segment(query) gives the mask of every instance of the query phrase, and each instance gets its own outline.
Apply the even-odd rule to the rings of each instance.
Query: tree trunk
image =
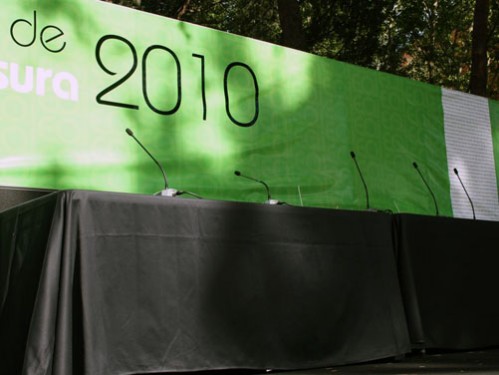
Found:
[[[190,0],[185,0],[184,2],[177,12],[177,14],[176,18],[179,20],[181,20],[183,16],[184,16],[187,11],[190,4]]]
[[[297,0],[277,0],[279,17],[282,32],[281,43],[284,46],[305,51],[308,49],[303,27],[302,23],[302,19],[299,6]]]
[[[474,15],[472,42],[472,59],[470,85],[470,92],[475,95],[486,96],[487,90],[487,48],[488,26],[489,0],[476,0]]]

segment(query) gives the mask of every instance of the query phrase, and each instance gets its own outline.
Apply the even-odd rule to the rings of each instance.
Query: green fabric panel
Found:
[[[171,187],[192,191],[206,198],[262,202],[267,198],[263,186],[234,175],[234,169],[265,181],[270,185],[273,197],[291,204],[352,209],[365,209],[364,190],[349,151],[354,150],[369,187],[371,207],[399,212],[434,213],[433,200],[411,164],[416,161],[434,191],[443,215],[452,215],[449,190],[440,88],[257,41],[97,1],[84,0],[40,2],[27,0],[7,0],[0,15],[0,24],[5,25],[1,34],[0,98],[5,109],[0,115],[3,136],[0,140],[0,185],[109,190],[151,194],[163,187],[161,171],[125,132],[128,127],[166,168]],[[23,47],[14,42],[8,30],[17,18],[33,22],[35,8],[37,13],[37,34],[47,25],[57,26],[65,34],[48,45],[52,48],[67,43],[60,53],[52,53],[44,47],[38,34],[31,46]],[[30,92],[22,93],[12,88],[11,75],[14,66],[5,63],[17,63],[22,82],[26,66],[33,67],[35,85]],[[78,83],[78,100],[62,100],[56,91],[68,92],[68,82],[64,81],[57,87],[56,74],[70,73]],[[13,28],[18,41],[26,43],[34,35],[32,26],[22,21]],[[131,76],[115,88],[110,87],[127,74]],[[251,126],[237,126],[230,117],[241,123],[256,122]],[[230,101],[227,112],[223,77]],[[102,100],[120,105],[98,104],[98,94]],[[181,94],[177,87],[177,73],[180,77]],[[203,108],[203,86],[207,104]],[[258,86],[258,104],[256,98],[255,81]],[[102,41],[105,35],[115,36]]]
[[[489,104],[491,127],[493,144],[495,165],[497,182],[499,187],[499,101],[489,100]]]

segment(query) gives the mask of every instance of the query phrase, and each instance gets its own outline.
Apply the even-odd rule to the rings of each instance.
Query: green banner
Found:
[[[164,188],[160,169],[124,130],[129,127],[165,168],[170,186],[212,199],[264,202],[267,197],[262,185],[234,175],[235,170],[264,181],[270,186],[273,198],[295,205],[358,209],[367,207],[364,188],[351,155],[353,150],[369,190],[370,207],[391,211],[435,214],[433,199],[412,164],[416,161],[435,194],[442,215],[452,216],[441,93],[441,88],[261,42],[97,1],[82,0],[45,2],[22,0],[5,0],[0,15],[0,99],[2,103],[0,150],[0,185],[67,189],[93,189],[151,194]]]

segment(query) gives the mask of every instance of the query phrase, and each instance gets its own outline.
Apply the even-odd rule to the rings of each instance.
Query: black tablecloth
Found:
[[[446,349],[471,349],[499,345],[499,300],[498,296],[499,278],[499,222],[412,215],[396,215],[396,220],[400,251],[398,256],[402,287],[408,318],[411,340],[414,347]]]
[[[282,206],[167,198],[126,194],[79,191],[64,191],[47,196],[0,214],[0,283],[0,374],[105,375],[230,368],[289,369],[326,366],[398,355],[411,351],[398,281],[390,215]]]

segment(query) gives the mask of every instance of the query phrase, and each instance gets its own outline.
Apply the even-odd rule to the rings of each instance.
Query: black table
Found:
[[[463,350],[499,345],[499,300],[498,296],[499,278],[499,222],[413,215],[407,214],[395,216],[396,229],[399,245],[398,264],[412,345],[416,348],[451,349]]]
[[[330,366],[399,355],[411,350],[398,280],[391,216],[387,214],[187,199],[85,191],[63,191],[48,195],[0,213],[0,374],[105,375],[236,368],[259,369],[291,369]]]

